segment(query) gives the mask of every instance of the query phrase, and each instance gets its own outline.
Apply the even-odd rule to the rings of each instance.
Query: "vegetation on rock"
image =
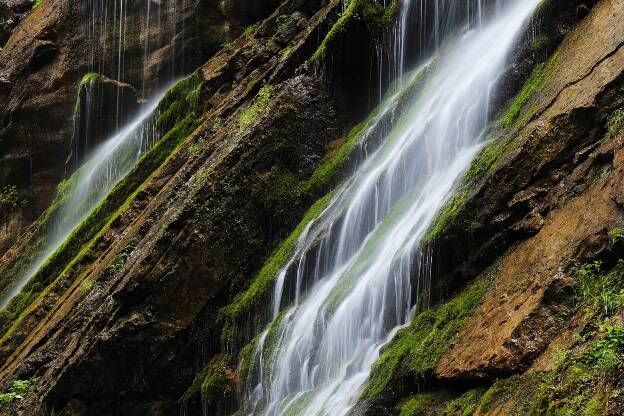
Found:
[[[28,307],[45,294],[47,287],[59,279],[68,279],[70,274],[72,282],[80,277],[81,272],[79,268],[70,273],[73,267],[107,229],[117,216],[133,199],[147,180],[181,144],[192,132],[197,125],[201,111],[198,96],[201,86],[201,77],[197,73],[178,83],[166,94],[161,103],[162,112],[157,122],[166,132],[154,147],[143,156],[132,170],[73,232],[59,249],[46,261],[18,295],[0,312],[0,332],[5,337],[11,328]],[[55,204],[50,207],[35,226],[33,237],[37,239],[29,245],[27,252],[22,253],[10,270],[14,273],[13,278],[17,276],[44,242],[42,237],[50,226],[49,222],[62,204],[64,195],[60,195]],[[96,75],[90,74],[87,79],[92,80]],[[72,285],[62,284],[66,289]]]
[[[21,198],[16,186],[12,185],[5,185],[2,189],[0,193],[0,206],[11,211],[24,206],[27,205],[27,201],[25,199]]]
[[[239,124],[241,132],[251,125],[258,117],[262,111],[264,111],[269,103],[271,97],[272,87],[267,84],[262,86],[262,87],[255,98],[252,104],[240,115]]]
[[[32,379],[30,380],[14,380],[7,392],[0,394],[0,408],[11,403],[12,402],[17,399],[22,399],[26,397],[31,394],[34,390],[38,379]]]
[[[400,330],[383,352],[374,366],[371,378],[360,400],[371,401],[382,400],[388,389],[394,386],[397,379],[406,372],[416,379],[427,377],[437,364],[440,357],[451,344],[454,338],[472,316],[488,287],[490,280],[487,275],[483,275],[470,284],[465,290],[440,305],[425,309],[416,315],[408,328]]]
[[[313,62],[320,62],[326,55],[328,51],[339,38],[341,34],[345,33],[353,22],[358,21],[364,22],[371,31],[378,31],[387,26],[395,17],[398,6],[398,0],[393,0],[391,4],[385,9],[375,0],[350,0],[346,9],[329,31],[314,54],[310,57]]]

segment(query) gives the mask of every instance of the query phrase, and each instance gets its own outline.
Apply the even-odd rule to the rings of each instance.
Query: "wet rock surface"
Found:
[[[57,185],[72,169],[67,170],[65,164],[72,151],[74,116],[78,85],[85,74],[92,71],[134,86],[142,97],[193,71],[226,44],[241,34],[247,26],[270,14],[277,5],[276,1],[245,7],[236,2],[127,2],[123,27],[124,47],[119,49],[118,31],[119,21],[114,22],[114,1],[101,1],[101,7],[108,8],[107,19],[97,17],[102,25],[106,22],[107,31],[99,34],[104,46],[94,44],[94,30],[104,30],[90,23],[93,4],[84,1],[46,0],[32,10],[33,1],[6,0],[0,3],[0,127],[0,184],[15,186],[27,204],[11,212],[0,207],[0,215],[6,219],[0,232],[0,253],[4,253],[51,202],[55,195]],[[150,4],[149,27],[145,24],[148,4]],[[147,42],[142,33],[148,29],[150,34]]]
[[[0,342],[4,363],[0,377],[6,386],[13,380],[36,377],[43,401],[24,400],[20,405],[24,414],[33,414],[43,408],[76,414],[103,415],[179,414],[177,402],[205,361],[220,350],[218,310],[244,289],[278,242],[297,224],[314,195],[305,195],[298,189],[325,157],[328,143],[343,135],[345,128],[361,115],[357,108],[344,106],[352,98],[341,94],[304,62],[317,48],[318,43],[338,16],[338,5],[309,2],[298,6],[286,2],[252,32],[233,41],[199,69],[201,114],[198,128],[151,178],[105,232],[46,292]],[[368,93],[368,82],[359,85],[360,103]],[[201,408],[199,397],[195,397],[187,406]],[[261,95],[267,94],[270,99],[257,105]],[[370,39],[360,38],[360,47]]]
[[[584,19],[573,26],[546,65],[542,85],[525,105],[516,123],[497,137],[503,150],[470,184],[463,207],[445,232],[431,245],[440,254],[436,295],[442,304],[475,276],[485,272],[493,279],[472,317],[453,338],[430,373],[410,372],[408,357],[392,387],[366,410],[371,415],[381,411],[398,412],[412,393],[415,401],[431,404],[426,414],[446,414],[445,406],[463,393],[476,388],[479,392],[471,414],[528,414],[514,407],[529,400],[535,392],[522,383],[510,384],[519,392],[499,391],[497,406],[478,408],[480,398],[494,380],[510,377],[530,378],[534,372],[551,371],[557,352],[571,347],[574,334],[583,330],[583,319],[579,319],[576,278],[579,265],[599,260],[612,265],[619,254],[612,248],[612,231],[624,227],[624,214],[621,203],[622,169],[620,165],[623,133],[608,132],[612,123],[611,118],[624,104],[624,31],[619,23],[624,17],[624,3],[614,0],[574,7],[574,19]],[[543,383],[534,381],[533,390]]]
[[[198,23],[189,24],[183,40],[154,47],[145,67],[150,80],[164,79],[172,61],[187,58],[199,43],[204,57],[217,54],[200,67],[202,113],[199,125],[181,147],[156,171],[93,244],[55,280],[0,341],[0,384],[6,391],[14,380],[37,379],[37,396],[21,401],[10,413],[27,415],[53,409],[63,415],[179,415],[178,400],[202,367],[223,352],[219,311],[244,289],[277,244],[294,228],[315,195],[304,195],[299,188],[363,111],[350,103],[368,100],[364,60],[336,58],[323,74],[307,61],[340,13],[339,4],[308,1],[271,4],[264,2],[208,1],[200,8],[181,11],[184,20],[199,15]],[[565,12],[550,19],[551,46],[562,43],[546,65],[544,82],[525,104],[515,123],[497,132],[497,140],[506,145],[499,158],[472,182],[465,202],[451,225],[431,244],[434,251],[445,254],[439,264],[434,303],[443,304],[477,276],[488,273],[487,287],[434,362],[422,373],[403,363],[391,386],[378,401],[358,409],[365,414],[395,414],[408,396],[424,391],[439,394],[429,413],[444,414],[443,403],[474,386],[486,386],[498,378],[552,369],[552,357],[559,348],[566,348],[583,325],[575,299],[575,270],[579,264],[599,259],[614,264],[611,230],[624,228],[624,135],[607,136],[611,114],[624,106],[624,1],[604,0],[568,3]],[[62,1],[46,0],[17,30],[0,53],[0,106],[0,179],[15,184],[27,206],[7,211],[0,233],[0,248],[7,247],[50,201],[70,147],[75,87],[89,64],[76,53],[84,41],[71,25],[77,18]],[[362,24],[345,35],[352,52],[370,51],[370,35]],[[127,105],[135,104],[141,90],[105,77],[103,96],[127,90]],[[541,49],[509,71],[507,84],[527,76]],[[232,393],[207,409],[218,415],[234,409]],[[512,414],[512,406],[504,401],[477,414]],[[234,369],[224,364],[230,394],[239,386]],[[190,414],[203,410],[197,394],[185,403]],[[271,13],[269,18],[234,40],[251,22]],[[358,62],[359,72],[349,73],[347,62]],[[263,93],[271,97],[261,106],[255,106]],[[45,159],[49,154],[64,155],[57,160]],[[19,254],[16,248],[1,262]],[[340,89],[345,78],[353,83]]]

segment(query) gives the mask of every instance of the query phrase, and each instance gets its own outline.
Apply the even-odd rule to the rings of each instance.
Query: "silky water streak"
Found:
[[[417,96],[397,126],[361,164],[335,195],[331,203],[300,237],[297,248],[287,267],[296,269],[296,294],[288,309],[279,313],[283,304],[285,271],[279,274],[275,287],[272,330],[261,333],[251,368],[256,380],[247,384],[241,414],[268,415],[336,416],[349,414],[362,392],[381,349],[399,328],[409,323],[419,292],[423,294],[430,279],[430,256],[419,251],[419,243],[438,212],[449,199],[473,159],[483,146],[483,132],[489,120],[490,102],[509,55],[540,0],[509,0],[495,5],[443,42]],[[405,48],[409,49],[411,40],[405,39]],[[274,339],[268,342],[268,332]]]
[[[160,130],[157,126],[157,108],[165,92],[161,92],[149,101],[135,119],[95,149],[81,168],[76,171],[67,181],[59,195],[59,206],[50,219],[51,226],[46,238],[46,242],[39,249],[30,265],[19,276],[7,290],[0,302],[0,307],[6,306],[11,299],[16,296],[47,260],[54,254],[77,227],[108,194],[118,182],[126,176],[139,160],[160,138]]]

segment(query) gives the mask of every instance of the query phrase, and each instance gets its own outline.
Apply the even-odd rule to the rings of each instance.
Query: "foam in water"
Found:
[[[296,252],[286,268],[296,267],[295,295],[292,306],[282,314],[286,269],[279,274],[275,287],[273,318],[278,328],[272,341],[268,342],[268,330],[261,334],[254,356],[256,377],[245,393],[242,413],[249,415],[346,415],[352,410],[383,347],[399,328],[409,323],[416,301],[426,294],[431,275],[431,255],[419,249],[419,243],[441,207],[449,198],[475,156],[483,146],[482,133],[489,119],[490,100],[503,73],[508,55],[540,0],[512,0],[489,7],[488,17],[481,2],[466,2],[478,8],[469,10],[469,24],[454,31],[448,24],[456,0],[409,3],[403,13],[409,13],[412,6],[435,5],[432,45],[439,48],[433,68],[426,75],[422,89],[395,129],[360,165],[354,174],[336,193],[328,208],[301,235]],[[409,38],[404,38],[402,48],[410,48]]]

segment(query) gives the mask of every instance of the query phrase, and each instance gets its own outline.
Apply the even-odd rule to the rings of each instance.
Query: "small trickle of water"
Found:
[[[421,89],[397,126],[359,166],[354,174],[336,193],[331,203],[300,237],[295,254],[277,278],[272,313],[274,330],[263,333],[256,347],[252,372],[255,376],[246,389],[242,414],[257,415],[339,416],[349,414],[361,393],[381,349],[401,327],[410,323],[415,303],[427,297],[431,280],[431,253],[420,249],[419,244],[438,211],[449,198],[475,156],[483,146],[482,134],[489,119],[490,100],[503,73],[508,55],[540,0],[475,1],[411,0],[403,10],[397,57],[402,72],[403,58],[413,46],[424,56],[435,52],[436,58],[423,80]],[[412,44],[410,24],[413,13],[431,29],[417,37],[416,45]],[[295,267],[295,299],[284,299],[286,270]],[[281,306],[290,303],[290,307],[280,314]]]

